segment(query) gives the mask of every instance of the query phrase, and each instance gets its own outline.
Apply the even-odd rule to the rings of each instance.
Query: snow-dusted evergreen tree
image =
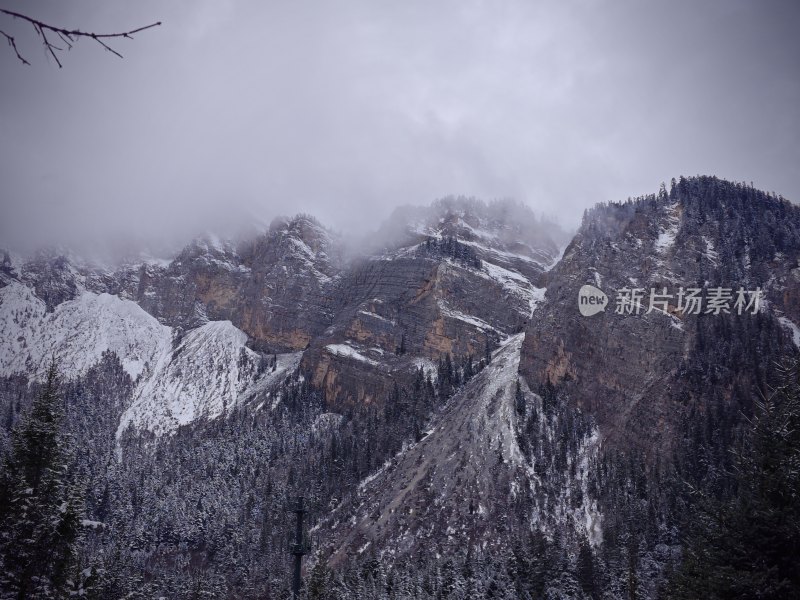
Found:
[[[698,497],[683,562],[674,579],[674,585],[669,595],[674,598],[754,598],[773,599],[796,598],[800,585],[800,363],[796,358],[784,371],[784,383],[771,398],[758,404],[750,434],[734,457],[735,491],[729,497],[717,498],[710,484],[707,489],[695,491]]]
[[[12,449],[3,467],[0,495],[0,586],[2,598],[57,598],[66,596],[74,582],[69,579],[76,558],[83,510],[83,498],[77,485],[69,481],[70,438],[61,432],[62,410],[55,362],[50,365],[42,391],[34,402],[28,415],[22,419],[12,434]]]

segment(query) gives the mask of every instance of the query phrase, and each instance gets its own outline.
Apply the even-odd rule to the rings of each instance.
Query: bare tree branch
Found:
[[[15,38],[0,30],[0,35],[2,35],[6,38],[8,43],[14,51],[18,59],[24,64],[30,66],[30,63],[24,59],[21,55],[18,50],[15,42]]]
[[[67,50],[71,49],[75,41],[80,38],[86,38],[93,39],[105,49],[118,57],[124,58],[120,53],[107,44],[104,40],[116,38],[124,38],[131,39],[134,34],[162,25],[160,21],[125,32],[103,34],[83,31],[76,29],[68,29],[48,24],[23,14],[0,8],[0,13],[7,15],[15,19],[20,19],[30,24],[41,38],[46,51],[53,57],[60,69],[62,65],[55,51],[62,52],[64,49],[55,45],[48,39],[46,32],[50,32],[58,36],[64,43]],[[0,30],[0,34],[4,36],[20,61],[27,66],[31,64],[24,59],[18,50],[15,42],[15,38]]]

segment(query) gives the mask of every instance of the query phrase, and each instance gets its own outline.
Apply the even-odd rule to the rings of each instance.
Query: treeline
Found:
[[[36,414],[37,398],[44,397],[59,417],[50,424],[56,442],[42,442],[38,451],[52,451],[68,462],[57,467],[70,486],[74,532],[63,538],[69,556],[59,563],[42,559],[42,553],[58,547],[51,538],[31,536],[21,530],[26,520],[8,507],[19,503],[6,498],[0,507],[5,544],[1,564],[9,578],[0,597],[15,597],[13,577],[34,581],[52,597],[127,598],[247,598],[280,597],[289,582],[286,542],[290,527],[284,505],[288,496],[302,492],[313,505],[312,522],[353,491],[360,481],[408,444],[420,438],[430,415],[487,363],[491,349],[481,358],[445,356],[434,374],[417,369],[409,387],[398,384],[385,400],[370,406],[354,406],[342,415],[328,415],[320,395],[310,386],[310,377],[298,370],[288,376],[275,392],[231,413],[228,417],[181,428],[173,436],[163,438],[127,431],[118,441],[115,435],[122,409],[129,404],[133,384],[112,352],[83,377],[49,388],[18,378],[4,380],[0,390],[7,425],[15,431],[24,429]],[[20,537],[30,540],[40,554],[13,552]],[[15,443],[3,444],[7,461],[19,461]],[[46,500],[51,509],[63,505],[60,492]],[[2,477],[14,474],[7,462]],[[271,368],[274,358],[265,359],[265,369]],[[21,483],[8,489],[28,489]],[[40,511],[32,522],[46,515]]]
[[[419,368],[408,386],[398,384],[382,402],[331,416],[305,373],[294,371],[273,394],[220,419],[183,428],[170,438],[124,435],[120,441],[121,462],[116,460],[116,425],[133,386],[113,353],[79,380],[29,385],[22,379],[4,379],[0,393],[13,433],[5,438],[0,505],[1,597],[17,598],[23,588],[30,597],[141,598],[287,598],[288,572],[286,496],[301,493],[310,499],[312,527],[404,446],[420,439],[432,414],[487,364],[491,348],[481,358],[444,356],[432,373]],[[532,395],[520,379],[514,399],[516,440],[536,478],[512,502],[512,526],[504,543],[490,553],[468,545],[455,554],[433,558],[426,554],[395,563],[370,555],[333,572],[320,563],[308,574],[305,592],[310,598],[613,598],[790,598],[798,589],[798,482],[800,369],[795,365],[778,373],[765,370],[763,377],[779,387],[767,402],[751,402],[747,420],[733,418],[724,396],[711,394],[702,411],[688,414],[676,454],[658,461],[634,450],[594,449],[594,425],[560,390],[545,384]],[[575,525],[588,511],[601,515],[600,539],[591,538]]]

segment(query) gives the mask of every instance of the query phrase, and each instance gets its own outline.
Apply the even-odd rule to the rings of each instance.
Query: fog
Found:
[[[577,225],[584,207],[654,191],[677,175],[709,174],[749,183],[797,201],[800,148],[799,5],[795,2],[726,0],[662,2],[584,0],[569,2],[489,1],[238,2],[231,0],[72,1],[68,3],[3,2],[4,6],[56,24],[99,32],[124,30],[161,20],[164,25],[113,44],[122,60],[85,39],[61,55],[62,70],[47,56],[31,26],[0,15],[0,29],[14,36],[30,67],[21,64],[7,45],[0,45],[0,246],[130,239],[176,239],[203,229],[225,230],[271,221],[276,215],[306,212],[346,235],[375,229],[398,205],[423,205],[447,195],[516,199],[569,228]]]

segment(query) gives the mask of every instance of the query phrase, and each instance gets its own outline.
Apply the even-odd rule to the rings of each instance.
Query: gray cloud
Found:
[[[45,6],[8,3],[44,19],[86,29],[117,30],[162,19],[163,27],[115,45],[126,57],[122,61],[84,41],[65,55],[61,71],[44,54],[31,30],[0,17],[0,28],[15,34],[32,67],[20,66],[10,51],[0,52],[3,89],[0,95],[0,240],[64,241],[134,233],[145,237],[187,232],[254,215],[268,222],[276,214],[307,211],[344,233],[374,228],[398,204],[425,204],[449,193],[487,198],[514,197],[572,227],[585,206],[652,191],[675,175],[705,173],[748,182],[798,200],[800,78],[798,74],[800,12],[795,2],[726,0],[662,2],[579,0],[572,2],[487,1],[237,2],[232,0],[105,2],[84,0]]]

